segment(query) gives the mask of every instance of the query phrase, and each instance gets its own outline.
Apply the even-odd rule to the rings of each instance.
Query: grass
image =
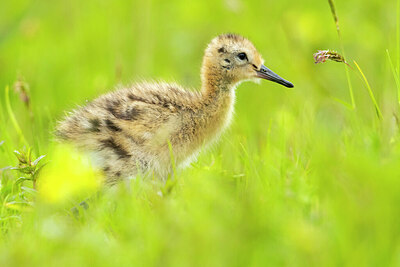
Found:
[[[363,72],[355,60],[354,63],[359,71],[365,83],[370,97],[375,107],[377,114],[378,118],[382,118],[382,113],[376,100],[372,90],[368,81],[366,77]]]
[[[21,129],[15,117],[14,113],[10,104],[9,95],[9,86],[6,86],[5,91],[5,97],[6,107],[9,117],[14,128],[20,140],[19,141],[25,145],[28,145],[27,141],[26,141]]]
[[[328,0],[329,5],[331,10],[331,13],[335,23],[340,45],[344,58],[346,58],[345,51],[343,43],[342,36],[340,30],[338,15],[337,16],[335,5],[333,0]],[[353,109],[357,108],[356,107],[353,90],[351,80],[349,73],[349,71],[346,66],[345,69],[345,71],[348,84],[350,100],[351,100],[351,108]]]
[[[305,3],[288,0],[264,3],[256,1],[194,2],[190,7],[183,1],[101,1],[94,3],[74,0],[44,3],[27,0],[7,3],[0,15],[0,266],[129,266],[133,265],[192,266],[396,266],[400,265],[400,207],[400,152],[398,82],[399,50],[398,39],[398,1],[337,1],[341,24],[341,39],[339,45],[326,2],[315,0]],[[57,146],[52,137],[55,121],[73,107],[112,89],[114,85],[144,78],[174,79],[185,85],[195,87],[200,83],[198,76],[204,47],[215,34],[232,30],[250,38],[266,59],[266,65],[296,85],[293,91],[268,82],[259,84],[243,83],[237,90],[236,113],[230,129],[212,149],[205,151],[191,167],[182,171],[177,170],[167,184],[161,184],[152,178],[140,177],[111,189],[100,189],[96,174],[85,160],[64,147]],[[318,48],[339,48],[364,68],[349,72],[347,77],[339,64],[313,65],[312,54]],[[22,79],[29,87],[30,108],[19,97],[12,85]],[[332,99],[345,99],[350,94],[352,100],[348,108]],[[40,180],[51,180],[52,187],[40,188]],[[89,210],[78,204],[86,199]],[[38,190],[32,189],[37,177]],[[360,72],[363,79],[355,79]]]

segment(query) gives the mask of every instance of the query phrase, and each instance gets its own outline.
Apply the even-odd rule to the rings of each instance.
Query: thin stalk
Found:
[[[174,156],[171,142],[168,139],[167,142],[170,154],[171,164],[172,170],[172,174],[169,174],[163,188],[161,188],[162,195],[165,196],[169,195],[176,184],[177,183],[177,179],[175,178],[176,174],[176,164]]]
[[[397,89],[397,96],[398,102],[400,105],[400,82],[399,77],[395,68],[391,59],[388,49],[386,49],[386,51],[392,73],[393,74]]]
[[[397,61],[397,69],[396,67],[397,74],[397,76],[400,70],[400,0],[397,0],[397,4],[396,21],[396,43]]]
[[[343,105],[347,108],[351,110],[354,108],[347,102],[335,97],[332,98],[332,99]]]
[[[341,52],[344,58],[346,58],[344,47],[341,35],[338,18],[333,0],[328,0],[331,10],[332,15],[335,22],[337,32],[341,49]],[[352,109],[355,109],[356,108],[353,90],[350,76],[349,71],[345,66],[345,71],[348,85],[350,98],[351,100],[351,105]]]
[[[400,106],[400,85],[399,80],[400,80],[399,76],[400,72],[400,0],[397,0],[396,17],[396,48],[397,66],[395,70],[394,68],[390,58],[388,50],[387,51],[393,74],[395,78],[397,88],[398,102]]]
[[[380,119],[382,118],[382,114],[380,109],[377,103],[371,88],[368,81],[366,77],[359,66],[356,61],[353,61],[360,73],[365,83],[370,97],[375,107],[377,114],[378,118]]]
[[[345,71],[348,85],[349,89],[349,93],[351,101],[351,105],[352,109],[354,109],[356,108],[354,96],[351,80],[349,71],[347,67],[345,65]],[[340,41],[342,49],[343,56],[346,58],[343,46],[342,41]]]
[[[13,126],[17,133],[21,142],[26,146],[28,147],[28,143],[26,140],[20,127],[13,112],[10,102],[9,95],[9,86],[6,86],[5,91],[5,98],[6,108]]]

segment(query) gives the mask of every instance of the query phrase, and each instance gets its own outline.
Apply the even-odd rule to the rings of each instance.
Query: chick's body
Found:
[[[59,135],[64,139],[72,141],[78,146],[95,154],[95,158],[106,173],[108,177],[124,177],[136,174],[138,170],[144,171],[153,170],[158,177],[165,177],[171,170],[171,160],[168,142],[172,145],[175,160],[178,167],[194,157],[206,140],[212,140],[227,124],[230,111],[233,107],[234,92],[222,92],[214,97],[225,98],[221,102],[214,99],[204,100],[201,93],[186,91],[177,85],[162,83],[143,83],[109,93],[98,98],[84,107],[73,112],[58,128]]]
[[[232,116],[235,97],[235,86],[243,79],[253,79],[263,66],[261,57],[249,41],[240,36],[228,34],[216,37],[206,49],[201,73],[202,83],[201,91],[197,92],[186,90],[176,84],[160,83],[137,83],[126,88],[122,88],[99,97],[86,105],[74,111],[63,121],[58,125],[57,134],[61,139],[71,142],[80,148],[91,153],[97,164],[103,169],[110,184],[122,178],[136,175],[139,171],[144,173],[153,172],[157,177],[164,178],[171,172],[172,166],[169,143],[171,146],[177,168],[183,166],[194,160],[200,148],[216,139],[229,123]],[[246,62],[235,58],[239,52],[246,53]]]

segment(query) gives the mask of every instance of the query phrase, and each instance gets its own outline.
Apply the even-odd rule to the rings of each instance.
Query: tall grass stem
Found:
[[[340,30],[338,17],[337,15],[335,6],[333,0],[328,0],[331,10],[332,15],[335,22],[337,32],[341,49],[341,52],[344,58],[346,58],[344,47],[342,39]],[[345,69],[346,77],[348,85],[351,104],[352,109],[354,109],[356,108],[353,90],[350,76],[349,71],[345,66]]]
[[[396,67],[397,76],[399,75],[400,67],[400,0],[397,0],[396,17],[396,48],[397,56],[396,54],[397,60],[397,69]]]
[[[10,103],[9,92],[9,86],[6,86],[5,91],[5,96],[6,108],[13,126],[19,137],[20,142],[24,143],[22,144],[28,147],[28,143],[25,138],[21,129],[17,121],[13,111]]]
[[[382,118],[382,114],[380,109],[376,101],[375,97],[367,79],[363,72],[359,66],[356,61],[353,61],[360,73],[365,83],[370,97],[375,107],[377,114],[378,118],[380,119]]]
[[[395,68],[391,59],[390,54],[387,48],[386,51],[392,73],[393,74],[397,89],[397,98],[399,105],[400,103],[400,80],[398,74],[398,73]]]

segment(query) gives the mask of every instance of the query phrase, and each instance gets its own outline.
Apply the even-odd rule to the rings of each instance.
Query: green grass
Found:
[[[18,0],[2,3],[0,12],[0,266],[266,266],[400,266],[400,151],[398,86],[399,76],[399,1],[336,1],[336,10],[339,15],[341,36],[339,41],[327,1],[233,1],[160,1],[47,1]],[[236,112],[233,123],[217,145],[202,154],[190,168],[177,172],[166,185],[139,177],[129,183],[95,193],[92,184],[86,180],[88,192],[78,192],[75,198],[52,201],[65,194],[65,187],[76,191],[71,182],[79,185],[90,172],[84,162],[54,147],[53,133],[55,123],[66,111],[112,89],[118,83],[127,84],[133,80],[154,78],[181,82],[184,86],[198,87],[202,52],[211,38],[223,32],[238,32],[253,41],[266,60],[265,65],[295,84],[293,91],[269,82],[258,84],[244,83],[237,90]],[[312,54],[319,49],[346,50],[346,59],[355,60],[362,68],[362,76],[355,70],[343,71],[344,66],[333,62],[314,66]],[[65,183],[55,183],[52,197],[33,189],[33,180],[46,177],[46,171]],[[30,85],[30,110],[13,89],[13,85],[19,78]],[[88,197],[89,210],[85,210],[77,204]],[[21,160],[14,155],[14,149],[26,154]],[[350,109],[334,99],[350,103]],[[77,217],[71,210],[74,205],[79,212]],[[39,176],[36,171],[47,162]],[[33,161],[42,155],[47,155],[39,162]],[[28,149],[26,144],[32,148],[30,161]]]

